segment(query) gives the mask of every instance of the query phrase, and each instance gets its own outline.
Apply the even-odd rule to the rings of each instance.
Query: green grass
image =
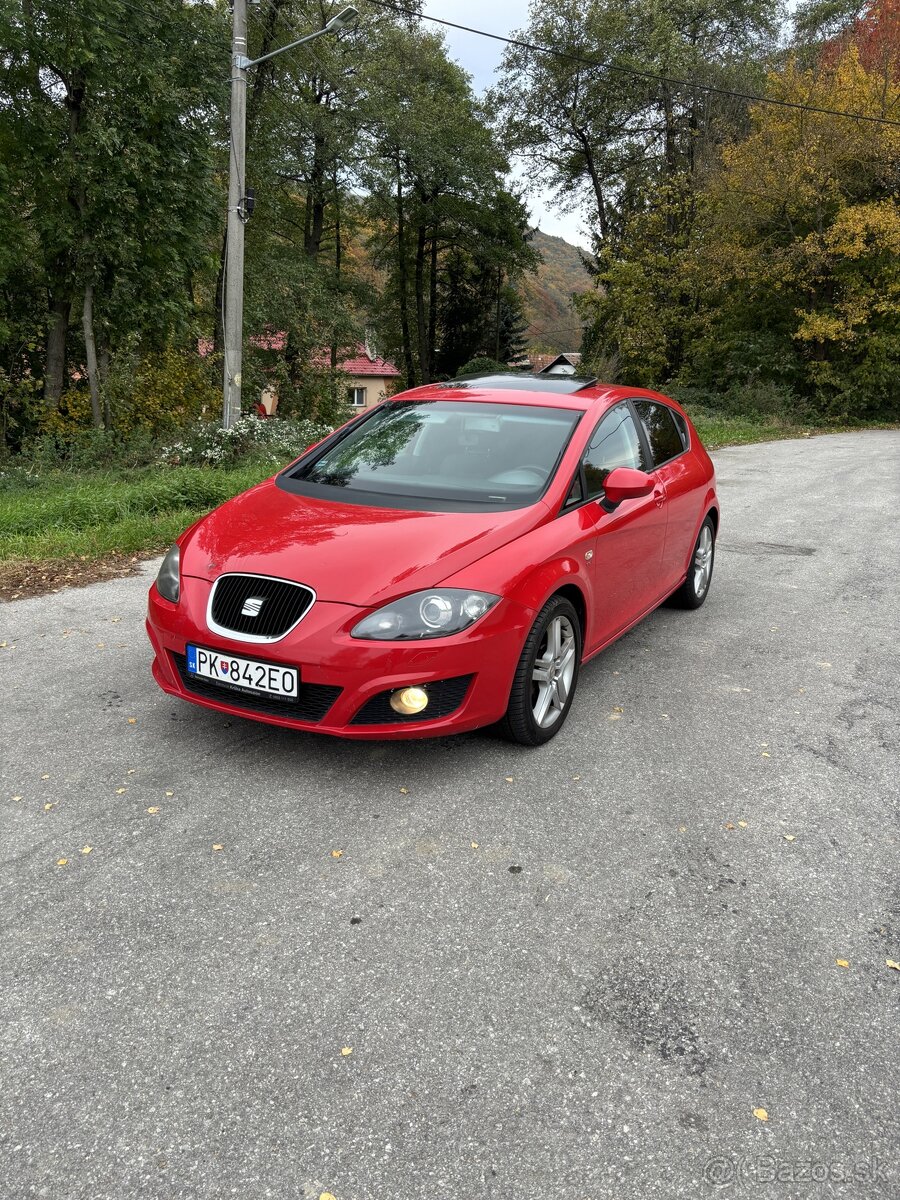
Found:
[[[210,509],[272,474],[272,465],[248,465],[235,468],[152,468],[131,472],[60,472],[42,476],[37,482],[24,479],[0,491],[0,561],[53,559],[71,557],[101,558],[110,554],[133,554],[164,550],[182,530]]]

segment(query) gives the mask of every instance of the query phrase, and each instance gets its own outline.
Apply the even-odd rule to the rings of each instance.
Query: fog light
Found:
[[[425,709],[428,703],[428,693],[421,687],[406,687],[393,692],[390,698],[390,705],[395,712],[404,715],[414,715]]]

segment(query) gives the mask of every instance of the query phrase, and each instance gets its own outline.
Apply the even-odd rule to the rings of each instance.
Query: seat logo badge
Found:
[[[241,610],[241,616],[254,617],[258,616],[262,607],[265,602],[265,598],[249,597],[244,603]]]
[[[593,552],[594,551],[590,550],[585,552],[585,558],[587,561],[591,561],[593,557]]]

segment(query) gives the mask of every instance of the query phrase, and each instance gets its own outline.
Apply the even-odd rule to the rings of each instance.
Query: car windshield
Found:
[[[540,499],[580,416],[580,411],[529,405],[467,401],[416,400],[392,402],[379,408],[323,452],[288,472],[292,490],[324,495],[350,502],[398,504],[402,507],[477,508],[486,506],[500,508],[522,507]]]

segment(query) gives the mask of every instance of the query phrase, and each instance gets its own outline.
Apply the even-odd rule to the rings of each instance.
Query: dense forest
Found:
[[[766,0],[566,0],[533,4],[523,39],[556,53],[509,45],[494,89],[481,99],[416,6],[360,0],[358,26],[255,67],[249,83],[247,188],[256,194],[247,229],[245,332],[286,334],[284,352],[272,357],[247,336],[245,396],[275,380],[285,414],[335,420],[344,405],[334,366],[367,333],[411,385],[451,376],[478,354],[507,361],[585,329],[586,364],[605,377],[840,419],[896,418],[900,376],[900,1],[806,0],[791,19]],[[163,430],[217,409],[221,370],[230,45],[230,9],[204,0],[97,0],[89,9],[66,0],[0,0],[0,417],[4,447],[14,452],[40,434],[60,437],[84,427]],[[544,316],[522,315],[539,259],[525,196],[510,181],[514,162],[526,188],[555,189],[561,209],[578,209],[595,236],[576,310],[561,320],[559,291]],[[249,54],[256,57],[324,25],[341,6],[329,0],[266,0],[251,7]],[[545,279],[555,271],[553,244],[543,241]]]

